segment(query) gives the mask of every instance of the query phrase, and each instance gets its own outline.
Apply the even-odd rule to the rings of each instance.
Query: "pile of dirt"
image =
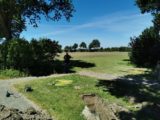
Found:
[[[105,101],[101,98],[97,96],[94,94],[86,94],[88,95],[83,95],[83,97],[82,97],[86,106],[85,107],[82,113],[86,119],[87,120],[119,120],[119,117],[118,113],[126,112],[129,113],[129,111],[121,106],[120,106],[116,104],[112,104]]]
[[[29,108],[25,111],[23,112],[17,109],[11,108],[7,108],[6,106],[2,105],[0,105],[0,120],[53,120],[52,118],[44,113],[37,111],[33,108]]]

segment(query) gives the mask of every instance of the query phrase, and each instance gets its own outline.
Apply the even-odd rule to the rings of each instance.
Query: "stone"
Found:
[[[24,91],[27,92],[32,92],[33,90],[31,86],[26,85]]]
[[[9,97],[14,94],[8,91],[6,93],[6,97]]]
[[[32,115],[36,114],[37,113],[35,109],[32,107],[31,107],[27,109],[26,112],[27,114]]]
[[[8,108],[2,105],[0,105],[0,110],[1,108],[0,115],[0,120],[53,120],[51,117],[46,114],[43,113],[35,110],[34,108],[30,108],[25,111],[23,111],[23,112],[17,109],[12,108]]]
[[[134,104],[136,100],[135,97],[128,97],[129,101],[129,103]]]
[[[0,111],[1,111],[6,107],[4,105],[0,105]]]
[[[106,101],[105,101],[101,98],[94,94],[85,94],[87,95],[83,95],[82,98],[86,106],[85,107],[82,113],[87,120],[119,120],[119,115],[118,117],[117,113],[124,112],[129,112],[129,110],[118,105],[114,103],[110,103]]]

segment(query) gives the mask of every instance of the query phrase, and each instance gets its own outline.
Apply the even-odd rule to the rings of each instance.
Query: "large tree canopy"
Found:
[[[89,49],[99,49],[100,47],[100,41],[98,39],[94,39],[89,45]]]
[[[155,31],[154,27],[149,27],[151,28],[146,28],[142,33],[140,36],[132,38],[131,39],[130,45],[132,48],[130,55],[131,62],[137,65],[137,66],[148,67],[154,67],[160,59],[159,52],[160,51],[159,44],[160,43],[157,38],[157,35]]]
[[[72,16],[72,14],[74,10],[74,8],[71,0],[0,0],[0,38],[4,37],[8,39],[10,39],[14,37],[18,37],[22,31],[26,28],[26,22],[30,21],[29,22],[33,27],[37,27],[37,22],[42,18],[40,17],[44,16],[48,19],[55,20],[60,20],[63,15],[69,21]]]
[[[136,4],[138,5],[141,10],[142,13],[149,12],[153,13],[157,13],[160,12],[160,0],[136,0]]]
[[[151,12],[154,17],[154,18],[153,22],[155,27],[158,31],[159,33],[160,29],[160,0],[136,0],[136,3],[140,9],[142,13]]]

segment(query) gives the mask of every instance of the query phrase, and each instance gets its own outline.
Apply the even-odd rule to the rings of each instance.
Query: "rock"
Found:
[[[1,111],[6,107],[4,105],[0,105],[0,111]]]
[[[0,111],[1,109],[0,114],[0,120],[53,120],[51,117],[41,112],[36,111],[34,108],[30,108],[23,112],[18,110],[19,109],[9,108],[8,108],[2,105],[0,105]]]
[[[33,90],[31,86],[26,85],[24,91],[27,92],[32,92]]]
[[[36,114],[38,112],[32,107],[31,107],[27,109],[26,112],[27,114],[32,115]]]
[[[136,104],[134,107],[137,109],[141,109],[143,105],[139,103],[140,104]]]
[[[14,94],[8,91],[6,93],[6,97],[9,97]]]
[[[134,104],[136,100],[135,97],[129,97],[128,100],[129,98],[129,103],[133,104],[133,102]]]
[[[85,106],[84,110],[82,112],[83,115],[85,116],[86,120],[100,120],[99,116],[94,113],[91,112],[87,106]]]
[[[114,104],[103,100],[103,99],[99,97],[94,94],[86,94],[88,95],[83,95],[82,98],[83,99],[86,106],[85,107],[85,108],[82,113],[87,120],[119,120],[119,116],[117,114],[121,112],[128,112],[130,111],[126,109],[114,103]]]
[[[12,120],[23,120],[22,116],[18,113],[12,113],[10,117]]]

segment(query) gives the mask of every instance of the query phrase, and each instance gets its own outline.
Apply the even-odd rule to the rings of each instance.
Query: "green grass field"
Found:
[[[100,73],[104,73],[118,75],[135,74],[143,73],[146,69],[142,68],[137,68],[134,66],[130,64],[128,52],[74,52],[76,53],[72,52],[74,53],[68,53],[73,57],[72,60],[80,60],[84,62],[96,64],[95,65],[94,67],[83,68],[83,69],[80,67],[74,67],[73,70],[77,71],[86,70]],[[64,53],[59,55],[61,56],[57,59],[63,60]]]
[[[97,83],[98,85],[98,80],[94,78],[85,77],[77,75],[72,75],[68,76],[55,78],[51,78],[40,80],[34,81],[27,83],[20,84],[15,86],[16,88],[30,99],[32,100],[43,108],[47,110],[48,112],[59,120],[83,120],[83,115],[82,117],[81,113],[84,108],[84,104],[81,95],[89,93],[95,93],[105,99],[111,102],[115,102],[120,104],[126,106],[127,102],[123,101],[123,99],[117,99],[113,96],[112,96],[107,92],[103,91],[103,87],[96,87]],[[33,92],[29,93],[24,93],[24,88],[26,84],[32,86],[33,90]],[[80,87],[80,89],[75,89],[76,85]],[[56,85],[50,85],[48,84],[53,84],[52,83]]]
[[[137,119],[142,118],[145,120],[149,120],[145,111],[150,110],[151,105],[143,108],[147,110],[135,109],[135,105],[144,101],[157,103],[160,99],[159,93],[156,89],[146,86],[139,84],[134,85],[121,81],[114,81],[100,80],[93,78],[72,74],[72,75],[61,77],[30,81],[30,82],[18,84],[14,87],[18,89],[18,90],[30,99],[39,105],[59,120],[82,120],[84,119],[81,113],[84,107],[84,104],[81,95],[90,93],[94,93],[106,100],[112,103],[116,103],[133,111],[130,115],[136,117]],[[87,63],[94,63],[96,66],[87,68],[75,67],[72,68],[77,72],[83,70],[88,71],[92,71],[96,72],[103,73],[118,75],[124,75],[124,77],[129,77],[133,79],[138,78],[144,78],[144,76],[140,74],[143,73],[147,69],[136,68],[128,62],[129,56],[128,58],[128,53],[124,52],[98,53],[99,52],[91,53],[87,52],[85,53],[71,53],[72,59],[75,60],[80,60]],[[24,89],[27,84],[33,88],[33,92],[29,93],[24,93]],[[58,59],[63,60],[64,53],[59,56]],[[130,102],[130,98],[134,98],[137,102]],[[154,112],[153,115],[151,114],[150,118],[154,120]],[[81,89],[75,89],[77,85]],[[137,81],[140,82],[142,81]]]
[[[158,90],[154,88],[146,86],[142,86],[141,84],[137,84],[133,85],[123,81],[117,81],[98,80],[94,78],[87,77],[73,74],[75,75],[63,76],[64,77],[51,78],[36,80],[28,82],[15,85],[15,88],[20,92],[24,94],[29,99],[33,101],[42,108],[46,110],[49,114],[53,116],[58,120],[84,120],[84,118],[81,113],[85,106],[83,101],[81,97],[84,94],[89,94],[94,93],[102,98],[108,102],[112,103],[117,104],[131,111],[131,113],[126,113],[122,116],[124,119],[124,116],[129,115],[130,118],[126,119],[129,120],[133,117],[138,120],[158,120],[157,117],[159,114],[158,108],[151,103],[159,103],[160,99],[160,94]],[[24,89],[26,85],[33,87],[33,91],[29,93],[24,92]],[[151,104],[146,104],[142,109],[135,106],[140,106],[138,105],[144,101]],[[135,102],[131,102],[131,98],[135,98]],[[150,114],[148,115],[148,110]],[[78,85],[78,89],[76,89],[77,87]],[[121,113],[116,113],[119,114]]]

